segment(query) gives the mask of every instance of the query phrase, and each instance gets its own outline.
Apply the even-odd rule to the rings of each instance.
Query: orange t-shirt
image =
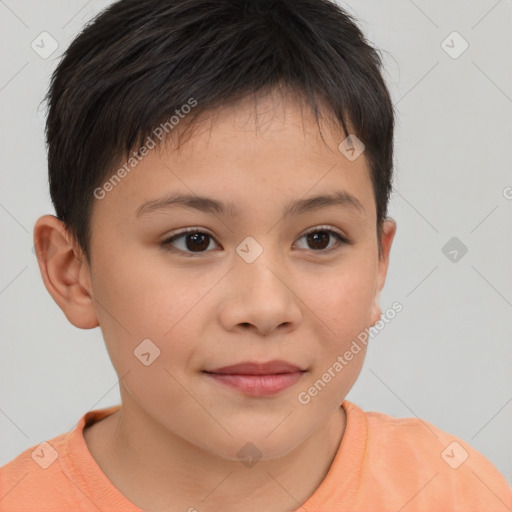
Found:
[[[376,412],[365,412],[346,399],[342,404],[348,414],[345,434],[327,475],[314,493],[297,511],[319,512],[352,511],[407,511],[487,511],[512,511],[512,490],[501,473],[481,454],[462,441],[417,418],[400,419]],[[120,493],[107,478],[90,454],[83,436],[84,426],[99,421],[120,408],[116,406],[92,411],[85,414],[73,430],[30,448],[0,469],[0,512],[99,512],[141,512],[139,508]]]

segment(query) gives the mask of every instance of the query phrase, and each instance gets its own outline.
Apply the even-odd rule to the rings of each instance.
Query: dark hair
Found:
[[[369,165],[376,205],[379,255],[381,251],[381,228],[385,219],[392,185],[394,112],[390,96],[380,72],[381,60],[376,50],[369,44],[351,16],[332,0],[120,0],[111,5],[92,20],[72,42],[53,74],[47,95],[48,115],[46,126],[50,193],[57,215],[90,262],[90,217],[96,189],[112,174],[113,166],[140,148],[154,130],[193,98],[197,103],[180,126],[190,126],[200,114],[252,93],[284,89],[298,94],[313,111],[318,123],[321,104],[325,104],[333,120],[342,126],[345,134],[354,134],[366,145],[364,154]]]

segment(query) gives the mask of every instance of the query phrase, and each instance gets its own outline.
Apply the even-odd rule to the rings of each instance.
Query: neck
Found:
[[[260,460],[252,465],[222,458],[177,436],[158,423],[136,404],[131,402],[128,407],[123,399],[123,406],[119,411],[84,432],[84,437],[93,457],[114,486],[129,500],[139,507],[152,512],[168,512],[178,510],[207,512],[216,510],[244,512],[254,512],[264,510],[268,512],[294,512],[314,493],[325,477],[340,445],[346,426],[346,414],[341,406],[334,411],[327,423],[313,433],[303,442],[281,458],[269,460]]]

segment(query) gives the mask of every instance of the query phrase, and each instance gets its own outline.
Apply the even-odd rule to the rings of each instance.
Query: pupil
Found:
[[[329,234],[324,231],[321,231],[317,232],[311,233],[307,235],[308,241],[312,243],[313,245],[312,249],[320,249],[326,247],[328,244]],[[322,241],[326,241],[327,239],[327,244],[323,244]],[[318,246],[318,242],[320,242],[320,246]],[[317,235],[321,234],[321,236]]]
[[[186,241],[187,249],[191,250],[198,249],[202,250],[208,247],[207,235],[200,233],[194,233],[186,237]],[[189,243],[192,238],[193,242]],[[204,243],[206,239],[206,243]]]

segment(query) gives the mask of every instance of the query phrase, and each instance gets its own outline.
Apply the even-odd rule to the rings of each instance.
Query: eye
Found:
[[[306,237],[306,242],[312,246],[306,247],[314,251],[327,252],[335,249],[342,244],[350,244],[351,242],[339,232],[327,226],[319,226],[310,230],[301,236],[299,240]],[[338,242],[329,247],[329,243],[332,239],[333,238]]]
[[[213,237],[209,234],[196,228],[188,228],[161,242],[161,245],[167,250],[178,252],[186,256],[196,256],[206,252],[212,252],[207,250]],[[329,252],[334,249],[343,244],[350,244],[351,242],[339,232],[326,226],[317,226],[304,234],[298,239],[306,238],[307,243],[312,245],[305,248],[318,252]],[[329,246],[329,244],[334,237],[336,244]]]
[[[184,230],[168,239],[164,240],[161,245],[165,247],[166,249],[182,253],[187,256],[194,256],[201,253],[211,251],[206,251],[210,244],[210,239],[213,240],[212,236],[196,228],[189,228]],[[184,239],[184,243],[177,244],[176,241],[181,239]],[[175,245],[181,245],[181,247],[174,248]]]

